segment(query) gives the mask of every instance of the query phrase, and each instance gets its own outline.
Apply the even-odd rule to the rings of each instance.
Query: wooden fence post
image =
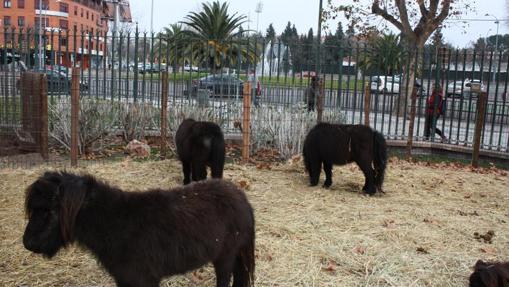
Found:
[[[321,76],[319,79],[319,92],[317,96],[316,102],[317,116],[317,123],[323,122],[322,121],[323,117],[324,99],[324,80]]]
[[[487,96],[486,92],[481,92],[479,95],[477,105],[477,113],[475,127],[474,138],[472,158],[472,166],[476,168],[479,166],[478,159],[479,161],[479,154],[481,142],[482,128],[484,124],[486,100]]]
[[[249,160],[250,152],[250,120],[251,98],[251,82],[245,82],[243,88],[243,127],[242,131],[243,135],[242,158],[245,163]]]
[[[78,125],[79,118],[79,114],[80,104],[79,102],[80,98],[79,83],[80,75],[80,71],[78,67],[72,68],[71,89],[71,145],[70,150],[71,166],[76,167],[78,163],[78,143],[79,123]]]
[[[168,120],[167,116],[168,106],[168,93],[169,87],[168,74],[167,70],[162,73],[162,81],[161,104],[161,113],[160,136],[160,152],[161,158],[165,158],[167,150],[167,140]]]
[[[370,126],[370,109],[371,95],[370,82],[367,82],[365,86],[364,93],[364,123],[366,126]]]
[[[39,100],[38,98],[39,106],[39,113],[40,117],[39,122],[39,151],[41,155],[44,160],[49,160],[48,134],[48,99],[47,88],[48,90],[47,82],[47,78],[46,74],[40,74],[40,83]]]

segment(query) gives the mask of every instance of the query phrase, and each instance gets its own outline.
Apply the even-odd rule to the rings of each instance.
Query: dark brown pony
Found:
[[[322,164],[326,177],[323,187],[329,188],[332,183],[332,169],[333,165],[343,165],[348,163],[355,162],[363,172],[365,177],[365,183],[363,189],[366,193],[372,195],[378,190],[382,192],[382,187],[387,159],[387,149],[385,140],[382,134],[364,125],[343,125],[324,123],[319,123],[308,132],[304,143],[303,154],[305,166],[310,178],[310,185],[314,186],[318,185]]]
[[[191,119],[186,119],[180,124],[176,134],[175,139],[177,150],[177,154],[182,164],[184,177],[183,184],[189,184],[191,180],[196,181],[202,180],[207,178],[207,173],[206,166],[211,167],[211,178],[222,178],[225,158],[225,148],[224,137],[220,127],[216,124],[211,122],[202,122]]]
[[[474,271],[471,275],[469,279],[469,287],[509,287],[509,262],[502,263],[494,262],[483,262],[482,260],[478,260],[474,267]]]
[[[49,258],[53,257],[59,250],[75,241],[91,251],[115,280],[118,286],[134,286],[157,287],[163,277],[187,272],[212,261],[215,269],[217,286],[228,287],[233,273],[233,286],[242,287],[252,286],[255,266],[254,247],[255,235],[253,210],[244,193],[232,183],[216,179],[199,182],[170,190],[155,189],[142,192],[125,192],[100,181],[89,175],[81,176],[63,172],[47,172],[27,188],[25,208],[29,219],[23,238],[25,248],[36,253],[40,253]]]
[[[305,91],[305,95],[308,112],[310,111],[314,111],[317,98],[319,91],[319,79],[317,76],[313,76],[311,79],[309,87],[307,87]]]

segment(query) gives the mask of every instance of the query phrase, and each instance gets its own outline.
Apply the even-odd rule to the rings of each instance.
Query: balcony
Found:
[[[69,17],[69,13],[68,12],[64,12],[49,10],[43,10],[35,9],[35,15],[38,16],[42,14],[44,16],[53,16],[67,18]]]

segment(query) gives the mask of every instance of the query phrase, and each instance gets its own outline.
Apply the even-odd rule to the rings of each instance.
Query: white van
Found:
[[[372,78],[371,76],[370,86],[371,92],[388,93],[399,93],[400,88],[399,77],[397,76],[373,76]]]

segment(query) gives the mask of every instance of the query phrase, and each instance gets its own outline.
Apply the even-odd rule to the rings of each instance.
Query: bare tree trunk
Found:
[[[403,79],[401,80],[400,93],[397,99],[397,103],[395,103],[395,108],[393,114],[400,117],[404,116],[409,114],[410,102],[410,98],[412,94],[414,87],[416,70],[417,60],[411,52],[410,58],[407,65],[404,66],[402,75]]]

